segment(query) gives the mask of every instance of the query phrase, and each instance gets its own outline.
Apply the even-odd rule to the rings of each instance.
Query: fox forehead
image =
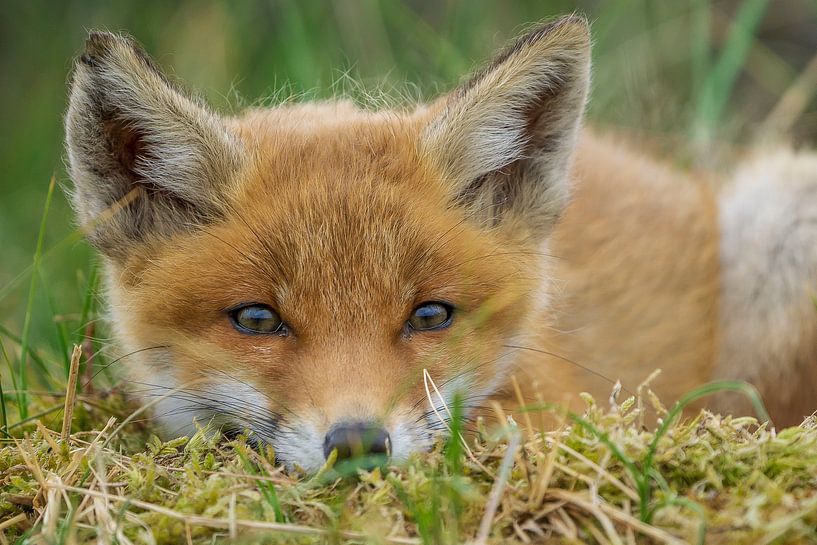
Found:
[[[236,174],[222,221],[160,243],[148,266],[140,272],[139,290],[152,297],[132,297],[146,314],[171,316],[175,327],[185,323],[190,307],[209,306],[214,313],[239,303],[262,302],[275,305],[303,336],[326,334],[327,329],[395,329],[413,305],[429,300],[447,301],[466,309],[476,308],[514,279],[520,285],[527,258],[507,260],[513,248],[500,232],[483,229],[467,220],[462,210],[453,204],[444,179],[423,158],[415,145],[418,131],[414,118],[404,114],[361,111],[346,103],[295,106],[254,112],[233,121],[237,133],[251,151],[247,166]],[[168,312],[168,301],[177,301],[176,312]],[[342,122],[344,131],[332,126]],[[152,301],[162,303],[163,312]]]
[[[306,172],[364,173],[374,170],[380,173],[382,179],[389,179],[396,183],[403,181],[416,183],[415,173],[431,170],[431,162],[423,158],[418,143],[423,124],[427,122],[426,109],[365,111],[346,100],[313,103],[285,105],[277,107],[249,111],[240,117],[232,119],[230,127],[250,149],[256,165],[274,169],[281,177],[302,178]]]

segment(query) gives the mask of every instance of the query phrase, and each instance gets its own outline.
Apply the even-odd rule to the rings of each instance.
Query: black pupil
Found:
[[[411,325],[414,329],[421,330],[433,329],[442,325],[448,320],[449,314],[448,308],[441,304],[435,303],[419,306],[414,312],[410,321]]]
[[[257,332],[273,332],[279,329],[281,322],[275,312],[268,308],[261,306],[249,306],[239,310],[236,316],[236,321],[243,327],[249,330]]]

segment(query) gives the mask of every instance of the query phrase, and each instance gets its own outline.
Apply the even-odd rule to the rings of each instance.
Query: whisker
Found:
[[[595,376],[604,380],[613,385],[617,384],[618,382],[603,374],[562,355],[542,349],[516,345],[502,345],[506,348],[524,350],[551,356],[560,359],[577,367]],[[633,392],[622,385],[622,390],[631,395],[635,395]]]
[[[170,348],[166,345],[157,345],[138,349],[117,358],[98,369],[81,387],[84,388],[91,384],[92,381],[101,373],[113,365],[133,355],[152,350]]]
[[[270,396],[253,385],[241,379],[226,372],[225,370],[209,364],[203,361],[197,360],[198,363],[220,373],[226,377],[250,388],[272,404],[273,400]],[[279,406],[293,416],[298,416],[284,404],[280,402]],[[204,376],[201,370],[197,370],[200,375]]]
[[[206,407],[217,413],[225,413],[224,408],[240,409],[246,414],[262,421],[276,421],[281,419],[281,415],[264,407],[253,406],[236,397],[227,395],[215,397],[208,397],[200,393],[213,394],[210,391],[190,388],[186,388],[181,391],[167,397],[188,402],[205,402]],[[162,392],[174,389],[170,387],[132,380],[131,383],[150,387],[150,388],[134,391],[146,397],[156,397],[167,394],[151,393],[155,391]],[[228,400],[239,402],[233,403]]]

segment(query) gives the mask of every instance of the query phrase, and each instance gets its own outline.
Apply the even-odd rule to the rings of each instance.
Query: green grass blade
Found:
[[[89,318],[95,311],[96,296],[99,278],[98,269],[98,263],[95,259],[92,263],[84,296],[83,302],[83,306],[80,317],[79,326],[74,343],[82,347],[85,339]],[[86,376],[85,367],[94,363],[90,361],[84,361],[80,369],[80,376]]]
[[[289,522],[284,514],[274,483],[267,481],[258,481],[257,486],[259,491],[272,508],[275,515],[275,521],[280,522]],[[251,475],[268,477],[269,475],[264,468],[259,465],[254,463],[239,448],[236,452],[243,465],[246,472]]]
[[[454,82],[470,69],[470,64],[462,55],[458,48],[432,27],[429,22],[417,14],[408,4],[399,1],[388,4],[391,9],[383,9],[383,19],[392,27],[398,27],[412,28],[418,37],[419,43],[426,44],[429,55],[433,55],[439,59],[438,63],[444,74],[440,74]]]
[[[28,357],[35,363],[42,374],[45,377],[53,384],[59,384],[59,382],[55,380],[44,360],[35,352],[31,346],[27,347]],[[22,341],[21,337],[17,336],[4,326],[0,324],[0,334],[6,337],[19,346],[22,346]]]
[[[696,537],[697,538],[696,545],[704,545],[706,542],[707,526],[706,515],[702,506],[695,502],[683,497],[674,496],[663,500],[656,505],[652,511],[652,513],[665,506],[675,505],[687,508],[695,513],[699,517],[700,521]]]
[[[735,82],[743,66],[754,39],[754,35],[762,20],[770,0],[746,0],[739,9],[730,27],[726,42],[720,55],[705,80],[698,99],[693,128],[693,139],[700,145],[704,145],[712,141],[714,129],[722,117],[725,107],[734,87]]]
[[[6,350],[5,346],[3,342],[2,337],[0,337],[0,353],[6,361],[9,369],[10,379],[11,380],[13,389],[16,390],[18,389],[14,371],[12,362]]]
[[[705,83],[711,68],[711,11],[710,0],[693,0],[692,7],[690,36],[691,54],[691,66],[693,90],[694,94],[700,97],[704,92]]]
[[[85,233],[80,229],[75,229],[62,239],[42,253],[41,258],[41,262],[55,254],[56,252],[64,247],[74,244],[83,239]],[[29,264],[18,274],[10,281],[0,289],[0,302],[14,290],[14,289],[20,285],[27,276],[33,272],[34,268],[34,264]]]
[[[85,337],[85,330],[88,320],[94,309],[95,301],[95,297],[98,285],[98,262],[93,260],[89,274],[85,292],[83,299],[83,305],[80,316],[79,327],[74,342],[76,344],[81,344]]]
[[[17,422],[13,424],[9,425],[8,429],[10,430],[18,428],[35,421],[43,417],[61,410],[64,408],[64,404],[60,402],[60,404],[52,406],[48,408],[36,413],[26,417]]]
[[[0,354],[6,361],[8,366],[10,379],[12,387],[16,392],[17,386],[12,362],[11,362],[2,339],[0,336]],[[2,383],[3,375],[0,373],[0,403],[2,404],[3,432],[6,436],[9,436],[8,430],[9,430],[5,395],[2,391]]]
[[[8,437],[8,422],[7,411],[5,401],[5,396],[3,391],[2,380],[2,374],[0,374],[0,421],[2,424],[2,433]],[[0,338],[0,351],[5,357],[5,350],[2,344],[2,340]]]
[[[45,268],[39,269],[40,277],[40,281],[46,296],[56,332],[56,336],[60,349],[60,353],[62,357],[66,380],[68,376],[70,365],[70,352],[68,342],[68,337],[64,321],[55,319],[61,315],[58,308],[52,292],[49,288],[49,284]]]
[[[19,382],[18,399],[20,415],[23,420],[27,417],[28,410],[27,405],[28,401],[27,396],[28,375],[27,364],[31,320],[39,267],[42,255],[42,250],[48,214],[56,184],[54,175],[52,175],[49,185],[39,230],[33,264],[32,276],[30,282],[23,328],[21,336],[21,351],[19,367]]]

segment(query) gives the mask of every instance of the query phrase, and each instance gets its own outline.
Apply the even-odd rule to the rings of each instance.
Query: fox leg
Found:
[[[722,291],[720,314],[720,346],[713,379],[735,378],[748,381],[757,387],[776,425],[796,424],[817,409],[817,154],[780,151],[749,162],[742,166],[719,197],[721,239]],[[717,410],[751,413],[748,403],[731,394],[725,394],[713,404]]]

